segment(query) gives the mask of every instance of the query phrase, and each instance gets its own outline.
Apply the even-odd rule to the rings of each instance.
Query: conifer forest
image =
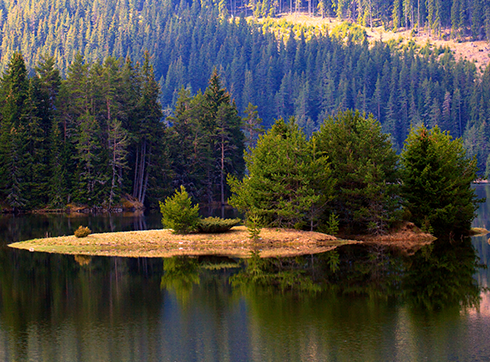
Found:
[[[422,27],[438,37],[448,36],[459,41],[490,40],[490,4],[482,0],[389,0],[231,1],[113,0],[0,0],[0,67],[3,72],[0,84],[0,205],[12,209],[61,208],[70,203],[109,208],[130,197],[148,206],[156,207],[156,203],[182,184],[195,200],[206,203],[223,202],[230,196],[227,174],[240,179],[247,172],[243,152],[253,147],[262,129],[270,129],[276,119],[292,117],[308,138],[320,129],[324,120],[340,111],[356,109],[377,119],[397,153],[401,151],[412,127],[423,125],[430,129],[436,126],[457,138],[461,137],[468,156],[475,157],[481,177],[490,171],[490,68],[483,69],[468,60],[457,60],[449,49],[381,41],[369,42],[361,26],[383,26],[389,30],[411,29],[415,37]],[[348,21],[335,31],[262,19],[296,11],[320,17],[334,17]]]

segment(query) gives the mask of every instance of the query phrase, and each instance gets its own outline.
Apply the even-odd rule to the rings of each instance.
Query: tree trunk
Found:
[[[145,176],[146,165],[147,161],[146,160],[147,156],[146,153],[147,143],[146,139],[145,139],[142,146],[142,149],[140,157],[140,168],[138,176],[138,186],[137,197],[140,202],[143,196],[143,187]]]
[[[135,199],[137,194],[137,192],[136,194],[137,186],[137,181],[138,177],[137,177],[139,166],[139,147],[137,147],[136,152],[136,156],[134,172],[133,187],[133,193],[132,195]]]
[[[149,174],[151,159],[151,147],[150,145],[148,152],[148,159],[146,169],[146,173],[144,176],[144,182],[142,186],[142,190],[140,200],[141,203],[144,203],[146,195],[147,188],[148,186]],[[146,141],[145,143],[145,148],[146,146]]]

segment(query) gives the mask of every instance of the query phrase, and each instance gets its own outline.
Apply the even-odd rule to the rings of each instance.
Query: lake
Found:
[[[0,361],[486,361],[490,360],[490,297],[488,290],[489,270],[482,267],[490,261],[490,248],[486,237],[475,237],[452,244],[438,243],[409,256],[375,247],[349,246],[332,253],[285,259],[260,259],[256,255],[247,261],[218,257],[157,259],[92,257],[54,255],[9,249],[6,244],[36,237],[72,234],[79,225],[87,225],[95,232],[160,228],[160,215],[136,216],[127,215],[107,216],[24,215],[19,217],[5,216],[0,217]],[[473,225],[490,228],[490,201],[481,205]],[[478,196],[490,198],[490,185],[476,185]]]

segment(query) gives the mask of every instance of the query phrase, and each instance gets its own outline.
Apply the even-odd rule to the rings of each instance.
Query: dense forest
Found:
[[[25,207],[61,204],[72,201],[100,204],[101,199],[110,205],[115,195],[123,191],[146,203],[158,198],[180,181],[200,200],[218,201],[224,172],[235,162],[237,175],[243,171],[243,161],[218,162],[219,127],[215,124],[203,132],[201,123],[194,130],[195,139],[203,142],[208,136],[213,139],[205,178],[197,168],[191,171],[169,164],[183,155],[176,150],[156,151],[180,140],[163,141],[176,130],[186,133],[189,109],[200,103],[210,87],[209,79],[216,67],[220,85],[229,90],[224,102],[252,125],[260,116],[266,129],[278,118],[293,116],[308,136],[318,129],[324,119],[342,110],[355,108],[373,114],[380,122],[384,132],[390,133],[395,149],[401,149],[412,125],[439,126],[456,137],[463,137],[469,156],[476,156],[481,174],[485,172],[489,149],[490,69],[478,70],[474,63],[456,60],[448,49],[433,49],[430,45],[420,48],[413,41],[404,46],[382,43],[368,44],[365,34],[354,25],[345,24],[331,32],[283,23],[278,31],[267,22],[263,24],[230,15],[250,11],[251,4],[235,2],[215,4],[145,0],[139,2],[78,0],[60,2],[34,1],[3,2],[0,19],[2,28],[1,65],[4,69],[2,102],[8,101],[7,87],[15,56],[24,55],[25,70],[24,99],[34,104],[42,89],[51,85],[39,85],[55,74],[60,86],[58,95],[50,94],[35,107],[38,113],[47,111],[50,105],[55,114],[35,116],[52,118],[43,124],[42,137],[31,134],[32,142],[49,139],[54,118],[63,137],[73,136],[68,120],[88,134],[97,126],[93,139],[102,144],[93,146],[101,152],[97,162],[76,156],[88,166],[86,171],[63,167],[61,161],[47,161],[47,155],[35,155],[44,162],[33,162],[35,166],[47,168],[46,175],[62,172],[69,176],[54,178],[59,182],[72,182],[68,186],[45,181],[45,188],[52,187],[51,197],[30,197],[37,205],[22,201]],[[461,1],[445,2],[434,0],[426,4],[437,7],[441,26],[452,25],[447,15],[459,6],[462,21],[457,29],[460,35],[471,34],[476,13],[484,25],[488,6],[477,0],[466,5]],[[402,3],[404,9],[412,9],[416,2],[372,1],[373,17],[389,25],[395,4]],[[361,7],[355,2],[336,2],[328,14],[356,20]],[[277,3],[281,11],[305,10],[300,3]],[[71,149],[63,157],[75,157],[83,142],[70,140]],[[425,1],[420,10],[421,25],[431,25]],[[98,182],[83,181],[83,175],[94,175],[95,170],[105,175]],[[0,106],[12,121],[18,117],[7,103]],[[109,152],[109,140],[127,145],[119,155],[116,146]],[[182,145],[202,156],[189,137]],[[70,193],[70,198],[59,191],[76,189],[88,192]],[[400,12],[401,26],[407,22],[406,12]],[[241,141],[234,136],[239,147],[225,149],[229,152],[241,149]],[[153,167],[161,167],[154,173],[144,173]],[[111,85],[113,75],[122,83]],[[83,187],[72,184],[76,177]],[[165,161],[155,157],[166,154]],[[485,26],[481,25],[481,35],[485,34]],[[222,145],[228,145],[228,139],[222,139]],[[209,135],[202,139],[200,131]],[[193,171],[195,176],[184,180]],[[312,10],[318,6],[311,2]]]
[[[102,63],[85,63],[79,54],[69,67],[66,79],[62,80],[51,56],[42,60],[35,70],[35,75],[29,79],[23,56],[15,52],[0,83],[0,200],[14,210],[50,207],[61,208],[70,203],[81,204],[109,209],[123,202],[145,204],[148,196],[150,204],[181,184],[188,187],[196,200],[210,204],[218,199],[224,204],[228,188],[225,184],[226,174],[242,177],[244,172],[243,154],[245,142],[242,124],[249,124],[248,139],[252,141],[258,119],[254,106],[249,106],[249,116],[242,120],[229,94],[221,85],[218,73],[214,72],[205,91],[194,96],[182,90],[173,117],[168,117],[169,129],[162,120],[162,111],[158,100],[159,90],[147,52],[142,65],[134,65],[129,58],[125,60],[109,57]]]
[[[486,140],[490,131],[487,124],[489,84],[489,72],[484,70],[480,73],[474,64],[464,61],[458,63],[447,49],[418,48],[414,43],[400,47],[379,42],[370,46],[364,37],[347,25],[331,34],[312,29],[283,24],[282,36],[269,26],[221,15],[223,8],[206,4],[147,0],[135,3],[119,1],[60,1],[52,2],[13,2],[5,5],[1,54],[1,64],[6,67],[14,51],[19,51],[26,56],[27,67],[32,72],[44,54],[53,55],[57,69],[65,76],[78,51],[89,63],[101,62],[108,56],[133,59],[142,63],[145,49],[150,54],[156,78],[161,87],[160,101],[165,115],[171,115],[180,89],[185,86],[192,94],[205,88],[213,68],[217,68],[239,111],[243,113],[249,102],[256,105],[267,128],[279,117],[294,116],[310,135],[324,118],[340,110],[355,108],[371,113],[383,124],[384,131],[392,134],[396,147],[400,150],[411,124],[425,123],[430,126],[437,124],[457,137],[464,136],[469,153],[478,157],[479,167],[484,173],[488,152]]]

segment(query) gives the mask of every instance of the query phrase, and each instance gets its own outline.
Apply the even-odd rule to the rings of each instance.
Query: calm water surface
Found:
[[[490,263],[490,247],[485,236],[450,245],[438,244],[409,256],[395,254],[388,251],[352,247],[330,254],[278,260],[251,259],[247,262],[225,258],[200,258],[144,259],[64,256],[13,250],[5,246],[10,242],[37,237],[71,234],[80,224],[89,225],[94,232],[160,228],[160,217],[105,216],[77,217],[28,215],[21,217],[0,217],[0,361],[490,361],[490,295],[487,291],[489,271],[479,266]],[[474,225],[490,227],[490,201],[481,206]],[[490,186],[475,186],[480,196],[490,198]]]

